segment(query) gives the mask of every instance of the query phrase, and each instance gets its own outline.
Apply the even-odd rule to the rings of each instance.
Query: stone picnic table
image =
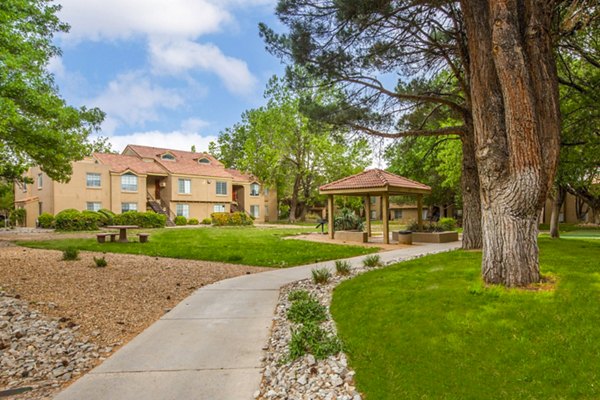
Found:
[[[130,229],[135,229],[139,228],[138,226],[134,225],[109,225],[111,226],[106,226],[106,228],[111,229],[119,229],[119,242],[127,243],[128,242],[127,235],[127,230]]]

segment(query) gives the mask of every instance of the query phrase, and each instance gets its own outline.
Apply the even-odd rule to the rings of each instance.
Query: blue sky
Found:
[[[242,111],[264,105],[263,93],[267,80],[274,74],[282,75],[284,68],[277,59],[265,51],[263,41],[258,35],[258,22],[265,22],[279,31],[284,31],[274,15],[275,0],[54,0],[63,6],[60,18],[71,25],[71,33],[57,37],[57,43],[63,51],[63,57],[51,61],[49,68],[54,74],[61,94],[70,105],[101,108],[107,115],[100,135],[109,137],[114,149],[120,151],[126,144],[131,143],[188,150],[193,143],[199,151],[206,150],[209,142],[215,139],[219,132],[239,121]]]

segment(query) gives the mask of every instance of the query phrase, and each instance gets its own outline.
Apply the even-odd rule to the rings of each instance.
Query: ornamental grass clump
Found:
[[[316,269],[312,269],[312,278],[314,283],[317,284],[324,284],[328,282],[330,280],[331,276],[331,272],[326,268],[320,268]]]
[[[289,360],[294,360],[308,353],[312,354],[317,360],[323,359],[331,355],[334,355],[342,351],[342,342],[334,335],[329,333],[324,329],[313,322],[292,330],[292,335],[289,347]]]
[[[369,268],[381,267],[383,264],[379,255],[371,255],[364,258],[363,262],[363,266]]]
[[[325,321],[327,318],[326,307],[313,297],[311,296],[307,299],[298,300],[294,301],[288,310],[287,315],[288,320],[297,324],[318,323]]]
[[[70,247],[63,251],[63,260],[67,261],[71,261],[78,260],[79,252],[76,248]]]
[[[311,296],[308,291],[304,290],[292,290],[288,295],[288,300],[292,302],[294,301],[301,300],[308,300],[312,297]]]
[[[93,257],[95,264],[97,268],[103,268],[107,266],[108,264],[104,256],[99,258]]]
[[[337,274],[342,276],[349,275],[351,271],[351,266],[349,262],[348,261],[344,261],[337,260],[335,263],[336,272]]]

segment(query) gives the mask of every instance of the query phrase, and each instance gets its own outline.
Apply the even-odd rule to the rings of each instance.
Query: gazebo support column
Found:
[[[365,217],[366,227],[368,235],[368,237],[372,237],[371,222],[371,218],[370,220],[371,212],[371,198],[368,194],[365,198]]]
[[[385,244],[389,244],[389,195],[386,193],[383,197],[382,205],[383,233],[383,243]]]
[[[423,203],[422,199],[423,197],[422,195],[418,195],[417,198],[417,217],[418,227],[421,232],[423,228],[422,210],[423,208]]]
[[[329,237],[330,239],[334,239],[334,196],[332,195],[328,195],[328,231]]]

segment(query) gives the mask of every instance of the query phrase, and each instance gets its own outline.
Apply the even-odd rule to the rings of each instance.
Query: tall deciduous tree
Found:
[[[371,161],[368,143],[363,139],[350,140],[330,125],[312,120],[300,112],[300,102],[327,102],[331,94],[320,90],[296,92],[290,89],[283,80],[274,77],[270,80],[265,94],[268,99],[268,106],[244,112],[241,122],[226,130],[219,136],[218,143],[211,145],[211,151],[226,165],[250,172],[265,182],[277,186],[280,198],[290,198],[290,220],[303,219],[309,206],[314,205],[318,198],[318,187],[328,182],[363,170]]]
[[[59,95],[51,74],[46,71],[50,58],[59,55],[61,51],[51,42],[55,33],[68,31],[68,25],[61,23],[56,15],[60,7],[47,0],[1,0],[0,5],[0,177],[13,181],[18,180],[30,164],[37,164],[53,179],[66,182],[72,172],[70,162],[82,158],[93,150],[88,142],[89,133],[98,128],[104,114],[98,109],[75,108],[68,106]]]
[[[346,94],[343,102],[323,113],[330,121],[373,135],[388,138],[416,136],[456,135],[462,140],[462,191],[464,203],[463,248],[481,248],[481,224],[478,176],[474,148],[474,128],[471,115],[468,54],[461,12],[456,2],[434,2],[410,0],[377,2],[349,0],[280,0],[277,9],[278,17],[291,29],[288,35],[279,35],[262,24],[261,31],[272,53],[301,65],[341,89]],[[441,109],[453,115],[458,124],[437,129],[426,128],[430,117]],[[431,113],[421,113],[422,120],[408,126],[402,119],[403,114],[428,107]],[[430,79],[439,75],[446,70],[446,79]]]

